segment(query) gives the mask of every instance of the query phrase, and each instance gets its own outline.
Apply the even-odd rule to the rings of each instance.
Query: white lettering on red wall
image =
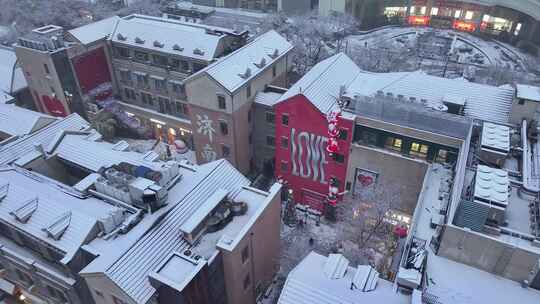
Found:
[[[326,159],[326,153],[325,148],[328,141],[326,137],[303,131],[297,132],[296,128],[291,128],[290,138],[291,150],[292,175],[297,176],[319,182],[323,184],[327,184],[325,173],[325,166],[328,162]]]

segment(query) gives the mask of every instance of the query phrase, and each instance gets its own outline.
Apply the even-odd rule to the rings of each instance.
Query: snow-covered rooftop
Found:
[[[224,245],[233,244],[241,237],[251,223],[260,213],[264,207],[277,193],[278,189],[271,190],[271,194],[246,187],[251,183],[229,163],[223,159],[205,165],[193,167],[193,172],[189,173],[169,190],[167,212],[160,221],[159,225],[155,225],[125,252],[103,271],[110,278],[128,295],[137,303],[145,303],[151,298],[155,291],[148,278],[150,274],[155,273],[167,258],[176,252],[182,253],[188,248],[195,252],[200,252],[204,259],[209,257],[204,255],[207,249],[198,246],[209,247],[212,252],[216,252],[216,245],[224,243]],[[192,248],[180,232],[180,228],[219,188],[229,192],[228,198],[248,203],[248,213],[243,216],[235,217],[222,231],[209,235],[212,240],[211,245],[204,234],[199,244]]]
[[[360,72],[347,91],[347,95],[354,97],[354,95],[373,96],[380,92],[386,95],[390,93],[395,97],[401,97],[405,100],[414,100],[425,104],[433,108],[438,104],[442,106],[443,102],[451,96],[452,100],[465,100],[465,115],[473,118],[500,123],[508,123],[514,94],[514,90],[511,86],[497,87],[469,82],[464,79],[451,79],[432,76],[420,71],[414,72],[376,73]]]
[[[2,91],[9,94],[20,91],[28,86],[22,70],[19,66],[16,66],[17,58],[14,50],[8,47],[0,46],[0,91]]]
[[[254,100],[254,102],[271,107],[279,100],[282,95],[282,94],[274,92],[258,92]]]
[[[257,77],[260,73],[272,66],[275,62],[287,54],[293,49],[293,45],[275,31],[271,30],[263,34],[239,49],[204,69],[199,72],[199,75],[204,73],[208,75],[230,92],[234,92],[250,80]]]
[[[112,34],[111,38],[113,42],[139,48],[144,48],[150,50],[207,61],[213,60],[217,54],[221,40],[227,35],[219,28],[213,29],[212,27],[191,23],[177,21],[170,19],[138,15],[130,15],[119,20]]]
[[[388,95],[405,100],[417,102],[434,109],[445,110],[444,102],[451,98],[454,103],[465,103],[465,115],[473,118],[500,123],[508,123],[515,89],[509,86],[496,87],[487,85],[473,83],[463,79],[450,79],[427,75],[423,71],[384,73],[374,73],[363,71],[350,59],[343,52],[321,62],[314,67],[285,94],[278,101],[282,101],[299,94],[306,96],[322,113],[326,113],[334,107],[341,94],[352,99],[358,96],[365,96],[370,97]]]
[[[87,45],[95,42],[102,39],[108,39],[113,31],[118,22],[122,19],[117,16],[113,16],[108,18],[73,29],[67,32],[81,43]]]
[[[332,303],[349,304],[365,303],[406,304],[411,303],[411,297],[395,291],[391,282],[379,279],[374,290],[365,292],[360,289],[356,289],[351,286],[358,276],[364,273],[362,270],[359,274],[356,268],[350,266],[346,268],[344,276],[338,278],[332,279],[326,275],[324,270],[327,265],[329,258],[314,252],[310,252],[289,274],[286,281],[277,304],[328,304]]]
[[[76,131],[86,130],[90,124],[77,114],[72,114],[66,117],[55,121],[35,132],[28,135],[24,136],[1,147],[0,148],[0,165],[8,164],[32,152],[36,152],[36,146],[41,145],[45,147],[54,140],[57,135],[62,132],[67,130]]]
[[[153,168],[159,164],[153,162],[154,158],[152,155],[129,151],[124,151],[122,147],[126,147],[127,143],[114,144],[102,141],[95,137],[93,132],[64,132],[59,136],[47,146],[47,152],[60,158],[93,172],[97,172],[102,168],[107,168],[113,165],[116,165],[122,162],[127,162],[134,165],[144,165],[148,167]]]
[[[304,95],[321,113],[326,114],[333,110],[337,105],[337,101],[340,95],[340,91],[343,87],[347,87],[361,71],[359,67],[347,56],[343,53],[341,53],[322,61],[316,65],[305,75],[290,88],[277,102],[281,102],[300,94]]]
[[[492,202],[505,208],[508,204],[508,193],[510,184],[509,179],[508,172],[502,170],[489,167],[482,165],[478,165],[476,175],[474,191],[474,195],[476,199],[486,202]]]
[[[68,262],[75,253],[96,231],[96,226],[99,221],[108,217],[110,213],[116,210],[117,208],[105,202],[92,197],[86,198],[78,197],[72,193],[68,193],[57,183],[42,176],[34,174],[25,170],[11,167],[3,167],[0,171],[0,185],[8,185],[7,195],[0,201],[0,219],[21,230],[64,252],[64,261]],[[53,229],[58,229],[59,235],[50,235],[51,232],[57,232]]]
[[[502,153],[508,153],[510,149],[510,128],[506,126],[485,122],[484,121],[482,131],[481,144],[482,148],[484,148]]]
[[[522,99],[524,99],[532,101],[540,102],[540,87],[525,85],[518,84],[517,86],[516,84],[517,92],[517,98]]]
[[[10,104],[0,104],[0,133],[4,133],[13,136],[20,136],[29,134],[38,130],[55,121],[56,119],[50,116],[37,112],[26,109]]]
[[[430,282],[425,291],[437,298],[439,304],[475,304],[479,303],[506,304],[518,301],[521,304],[536,304],[540,298],[540,291],[529,288],[524,288],[518,283],[464,264],[458,263],[436,254],[430,245],[425,247],[429,254],[427,261],[426,273]],[[440,208],[439,192],[441,185],[441,181],[446,180],[452,175],[452,171],[436,164],[431,166],[428,172],[428,177],[416,210],[414,223],[411,232],[412,236],[425,240],[431,240],[437,230],[430,227],[431,219],[433,215],[438,213]],[[516,246],[521,246],[517,237],[510,241],[511,236],[507,236],[508,242]]]

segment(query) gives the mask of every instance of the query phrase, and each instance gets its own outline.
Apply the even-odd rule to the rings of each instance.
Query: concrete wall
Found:
[[[355,185],[355,178],[356,168],[369,170],[378,173],[377,181],[377,185],[382,188],[397,192],[402,201],[400,206],[394,206],[399,210],[408,214],[412,215],[416,207],[417,200],[422,188],[424,177],[428,168],[428,164],[424,161],[405,157],[399,154],[387,151],[382,149],[353,144],[351,150],[348,166],[347,177],[347,182]],[[354,191],[353,185],[350,191]]]
[[[266,69],[234,92],[230,92],[212,79],[207,74],[203,74],[186,82],[186,91],[191,111],[190,116],[194,131],[194,139],[198,163],[204,163],[214,159],[207,157],[209,148],[214,158],[223,158],[222,147],[224,145],[230,148],[230,156],[226,157],[238,169],[245,174],[252,170],[251,161],[253,156],[252,149],[249,139],[253,129],[252,105],[254,99],[258,92],[262,92],[269,85],[275,84],[282,85],[287,82],[286,75],[290,67],[291,56],[285,56],[272,65],[268,65]],[[214,130],[212,138],[199,129],[199,122],[206,117],[210,119]],[[229,131],[227,135],[221,134],[219,121],[227,122]],[[226,109],[219,109],[218,96],[224,96]],[[276,76],[273,75],[273,65],[276,65]],[[247,95],[249,85],[251,89],[251,95]]]
[[[346,11],[346,4],[348,0],[319,0],[319,14],[323,16],[327,16],[331,14],[333,12],[345,13]]]
[[[537,110],[540,103],[532,101],[525,100],[523,105],[518,104],[518,99],[515,99],[512,104],[511,111],[511,116],[510,123],[517,125],[521,123],[525,118],[529,123],[534,119],[536,110]]]
[[[127,304],[139,304],[134,301],[121,289],[111,280],[103,274],[85,274],[83,277],[91,293],[93,299],[95,303],[106,304],[118,304],[114,302],[113,296],[121,300]]]
[[[446,225],[443,234],[438,254],[460,263],[465,264],[519,282],[528,279],[530,271],[532,270],[540,258],[540,248],[535,252],[524,249],[502,241],[489,236],[451,225]],[[527,242],[528,241],[516,239],[517,243]]]
[[[254,130],[253,128],[252,139],[254,160],[254,164],[257,170],[262,170],[264,167],[264,162],[274,158],[275,151],[276,147],[268,146],[266,140],[268,136],[275,136],[275,124],[269,123],[266,120],[266,112],[274,113],[274,110],[270,107],[262,104],[254,103],[253,112]],[[276,140],[276,145],[280,145],[279,140]]]
[[[451,137],[407,127],[395,124],[385,122],[369,118],[358,116],[356,119],[356,123],[364,126],[379,130],[381,130],[400,135],[421,140],[446,146],[456,148],[461,148],[463,140],[457,138]]]
[[[303,14],[307,13],[312,10],[311,4],[311,0],[293,0],[295,1],[287,0],[278,0],[278,11],[280,11],[284,12],[288,14]]]
[[[281,210],[280,191],[274,192],[271,189],[272,200],[253,225],[235,247],[232,251],[221,250],[223,258],[226,290],[229,304],[254,304],[257,297],[257,292],[264,292],[272,282],[274,274],[278,271],[280,251],[280,214]],[[245,263],[242,263],[242,252],[246,247],[249,252],[249,257]],[[244,290],[244,281],[248,275],[250,279],[250,283]]]
[[[42,96],[47,96],[53,99],[53,89],[56,97],[63,106],[65,114],[69,114],[69,108],[64,95],[60,80],[50,53],[48,52],[44,52],[20,46],[16,46],[15,51],[18,59],[20,60],[22,68],[37,109],[42,112],[47,114],[56,115],[50,112],[45,108],[42,100]],[[44,66],[46,63],[49,73],[47,73]]]
[[[55,303],[48,292],[47,286],[54,288],[62,293],[66,299],[68,303],[72,303],[76,304],[83,303],[94,303],[85,299],[80,299],[74,286],[76,282],[72,280],[67,276],[61,275],[56,271],[54,272],[50,270],[50,266],[43,266],[46,262],[34,260],[30,254],[21,255],[19,251],[22,248],[13,248],[17,245],[11,246],[0,242],[0,263],[6,268],[6,272],[1,277],[13,283],[19,288],[43,301],[50,301],[50,303]],[[17,273],[17,270],[29,276],[33,282],[31,290],[29,285],[25,282],[21,280]],[[71,282],[66,282],[67,279]]]

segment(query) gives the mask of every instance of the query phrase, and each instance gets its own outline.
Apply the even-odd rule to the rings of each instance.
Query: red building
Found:
[[[286,93],[274,107],[276,115],[276,150],[275,154],[276,162],[276,176],[282,177],[293,191],[295,202],[307,205],[316,210],[323,211],[329,191],[331,177],[337,180],[339,192],[344,192],[348,161],[354,123],[353,117],[342,116],[338,122],[339,133],[338,138],[339,151],[331,156],[327,151],[329,136],[327,115],[338,109],[337,98],[344,86],[354,78],[354,73],[359,71],[346,70],[336,73],[340,68],[340,64],[336,61],[337,57],[332,57],[322,62],[315,67]]]

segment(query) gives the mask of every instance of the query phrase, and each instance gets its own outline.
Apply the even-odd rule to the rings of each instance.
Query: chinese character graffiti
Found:
[[[198,127],[197,132],[206,136],[208,136],[210,142],[212,143],[213,141],[213,136],[216,131],[213,127],[213,121],[206,115],[196,115],[197,119],[197,123]]]

